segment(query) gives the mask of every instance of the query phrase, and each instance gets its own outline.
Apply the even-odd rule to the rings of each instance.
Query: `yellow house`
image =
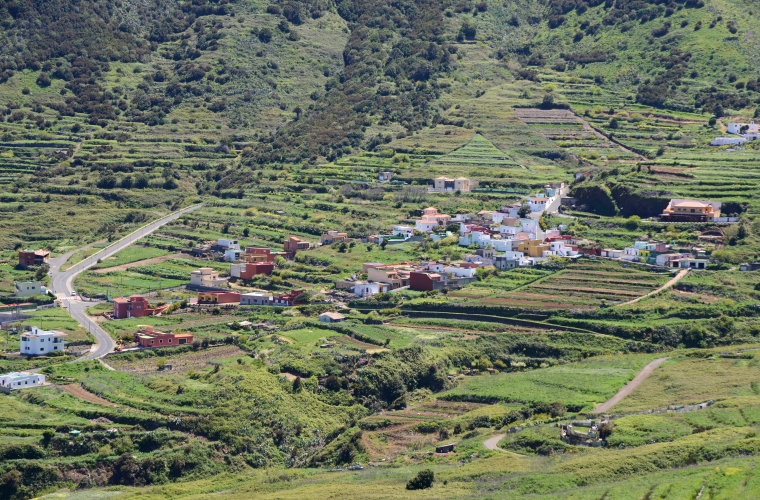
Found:
[[[549,250],[551,246],[547,243],[544,243],[540,240],[525,240],[518,243],[517,251],[521,252],[529,257],[543,257],[543,252]]]

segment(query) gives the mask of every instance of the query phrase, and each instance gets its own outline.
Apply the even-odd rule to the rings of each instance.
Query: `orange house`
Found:
[[[163,347],[171,347],[179,345],[191,344],[193,341],[193,335],[188,333],[167,333],[155,331],[153,327],[147,326],[135,334],[135,341],[142,347],[152,348]]]

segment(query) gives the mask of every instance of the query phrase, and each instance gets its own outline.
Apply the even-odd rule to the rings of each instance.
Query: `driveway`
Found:
[[[71,295],[74,291],[73,282],[76,276],[96,264],[99,259],[104,259],[126,248],[140,239],[152,233],[166,224],[203,206],[199,204],[180,210],[155,221],[137,230],[75,265],[66,271],[60,271],[60,268],[77,249],[61,256],[50,260],[51,288],[71,316],[75,319],[94,336],[97,343],[91,352],[79,359],[84,360],[101,358],[113,350],[114,342],[109,334],[87,316],[86,309],[101,303],[97,301],[85,301],[78,295]]]

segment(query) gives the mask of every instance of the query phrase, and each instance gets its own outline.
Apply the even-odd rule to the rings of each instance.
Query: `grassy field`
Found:
[[[484,401],[491,400],[538,403],[560,401],[570,408],[583,409],[593,409],[594,404],[603,402],[612,396],[624,385],[645,365],[655,357],[651,355],[631,355],[623,357],[611,357],[601,356],[584,361],[520,373],[513,373],[475,377],[454,389],[445,393],[440,397],[451,400],[467,399]]]

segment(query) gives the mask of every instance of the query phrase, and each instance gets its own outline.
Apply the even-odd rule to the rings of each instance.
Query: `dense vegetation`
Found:
[[[173,303],[162,316],[102,322],[113,338],[131,339],[140,325],[194,334],[192,346],[112,355],[101,363],[69,363],[73,357],[19,358],[19,337],[2,334],[2,371],[41,368],[55,386],[15,392],[0,403],[0,498],[22,499],[68,487],[74,496],[112,494],[88,489],[116,487],[123,496],[328,497],[553,498],[757,497],[758,366],[758,279],[736,266],[760,259],[758,143],[729,147],[707,146],[732,121],[747,121],[760,114],[757,5],[709,0],[514,0],[510,1],[228,0],[0,1],[0,303],[15,303],[13,281],[36,279],[49,284],[48,267],[16,268],[17,249],[46,247],[55,258],[71,251],[66,268],[161,215],[201,201],[203,206],[78,276],[74,288],[87,297],[110,298],[143,292],[153,304]],[[361,273],[363,262],[456,261],[475,250],[459,246],[456,236],[403,244],[339,243],[278,259],[272,276],[232,282],[237,289],[279,292],[304,289],[297,308],[196,308],[183,288],[189,272],[204,265],[227,275],[230,264],[189,256],[195,246],[222,237],[279,251],[290,234],[315,242],[326,230],[343,230],[354,239],[387,232],[393,224],[408,224],[428,205],[451,215],[497,209],[535,193],[551,182],[565,182],[577,204],[570,218],[542,217],[589,247],[624,248],[643,235],[683,248],[701,244],[710,257],[709,270],[690,273],[673,287],[645,297],[672,278],[672,271],[587,258],[507,271],[480,269],[475,282],[447,293],[404,290],[361,301],[346,297],[345,323],[327,326],[316,319],[343,298],[327,300],[335,280]],[[635,392],[616,405],[599,449],[562,442],[557,424],[586,419],[650,360],[669,357]],[[704,223],[662,224],[652,221],[672,198],[716,199],[740,223],[721,227]],[[86,349],[94,339],[62,308],[27,311],[20,325],[63,330],[72,346]],[[436,176],[467,177],[479,183],[470,193],[430,194],[424,187]],[[373,462],[373,471],[328,472],[357,462]],[[713,401],[707,409],[669,412],[665,408]],[[704,230],[721,233],[722,247],[700,238]],[[483,441],[504,434],[497,445],[520,455],[487,448]],[[433,453],[437,444],[457,445],[448,455]],[[25,307],[48,304],[53,297],[36,296]],[[393,172],[395,182],[378,183],[379,172]],[[94,316],[111,310],[107,302],[89,309]]]

